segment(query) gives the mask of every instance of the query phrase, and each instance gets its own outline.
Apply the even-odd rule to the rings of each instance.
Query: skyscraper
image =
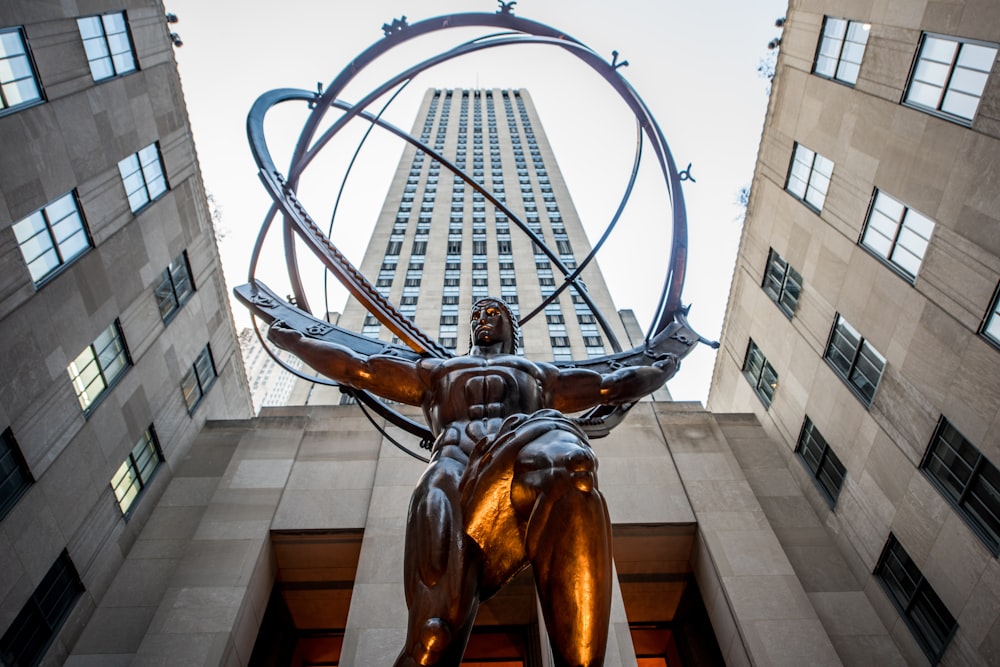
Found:
[[[784,33],[709,402],[712,412],[752,412],[779,442],[788,466],[846,561],[825,560],[827,572],[815,578],[812,594],[823,606],[853,590],[855,604],[867,599],[908,663],[983,664],[995,659],[1000,633],[1000,589],[996,586],[1000,548],[1000,374],[1000,217],[995,176],[1000,148],[998,52],[1000,48],[1000,5],[966,0],[944,7],[928,1],[890,8],[879,2],[839,3],[818,1],[790,6]],[[860,656],[857,642],[839,641],[836,646],[844,661]],[[829,617],[827,629],[844,628],[843,619]]]
[[[130,2],[91,2],[79,13],[65,5],[15,0],[0,5],[0,339],[5,378],[0,391],[0,660],[5,664],[61,664],[95,608],[206,419],[249,416],[250,404],[221,272],[215,239],[175,65],[164,9],[158,0]]]

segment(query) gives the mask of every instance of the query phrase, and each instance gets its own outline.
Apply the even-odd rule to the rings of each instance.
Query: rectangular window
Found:
[[[68,367],[67,371],[76,392],[81,408],[85,413],[89,413],[124,373],[131,364],[119,324],[117,319],[103,331],[92,344],[88,345]]]
[[[880,258],[888,263],[910,281],[914,281],[929,243],[935,224],[932,220],[908,207],[877,189],[860,243],[864,247]]]
[[[856,394],[866,407],[870,406],[885,365],[885,358],[861,336],[842,316],[838,315],[824,356],[828,363]]]
[[[870,29],[870,24],[831,17],[827,16],[824,21],[823,32],[818,49],[813,71],[817,75],[839,81],[853,86],[857,80]]]
[[[834,165],[832,161],[797,143],[793,159],[791,164],[785,190],[818,212],[822,209],[829,186]]]
[[[128,73],[136,70],[136,61],[124,12],[118,12],[103,15],[78,18],[78,25],[94,81],[99,81]]]
[[[749,342],[745,360],[742,369],[743,373],[750,383],[758,397],[767,409],[771,405],[777,385],[778,376],[752,338]]]
[[[795,451],[815,479],[824,496],[831,508],[835,505],[846,474],[846,469],[807,415],[804,421]]]
[[[157,301],[161,318],[165,322],[169,321],[178,310],[190,298],[194,291],[194,287],[190,274],[186,251],[184,251],[168,265],[166,269],[161,273],[159,282],[153,293]]]
[[[167,191],[168,187],[163,171],[158,144],[154,142],[137,152],[128,156],[118,163],[120,174],[124,185],[131,210],[135,213]]]
[[[762,287],[765,292],[779,307],[788,317],[792,317],[795,313],[803,282],[800,274],[794,269],[775,251],[771,249],[769,255]]]
[[[905,104],[969,125],[974,118],[998,49],[996,45],[974,42],[941,35],[923,34],[917,59],[912,70],[905,95]]]
[[[931,663],[936,665],[957,628],[957,622],[894,535],[891,532],[873,574],[881,585]]]
[[[182,380],[181,388],[189,413],[193,412],[204,396],[216,378],[217,374],[209,345],[206,345],[195,361],[191,369],[187,372]]]
[[[162,461],[162,458],[152,425],[149,426],[111,479],[111,486],[123,515],[127,515],[131,507],[152,478]]]
[[[20,27],[0,30],[0,116],[9,110],[32,104],[42,100],[42,92],[33,61],[23,31]]]
[[[997,289],[986,315],[980,328],[980,333],[990,342],[996,346],[1000,347],[1000,284],[998,284]]]
[[[1000,471],[970,442],[942,416],[920,465],[922,471],[953,506],[995,557],[1000,551]]]
[[[12,430],[8,427],[0,436],[0,520],[4,517],[14,506],[33,481],[31,474],[24,460],[13,434]]]
[[[65,549],[47,573],[0,640],[0,662],[6,665],[35,665],[39,663],[49,645],[57,634],[84,589],[76,570]]]
[[[75,193],[70,192],[14,224],[13,231],[34,283],[38,286],[91,247],[91,241],[86,231]]]

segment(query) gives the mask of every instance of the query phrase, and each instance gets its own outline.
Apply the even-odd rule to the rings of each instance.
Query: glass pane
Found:
[[[81,36],[85,40],[103,35],[103,29],[100,17],[92,16],[91,17],[79,18],[77,21]]]
[[[983,72],[989,72],[992,68],[993,63],[998,48],[975,44],[963,44],[957,63],[958,66],[977,70]]]
[[[107,14],[102,17],[105,29],[108,34],[119,32],[124,32],[126,28],[123,13],[117,13]]]
[[[13,225],[13,230],[18,243],[21,244],[34,237],[41,231],[46,229],[45,219],[43,215],[40,211],[32,214],[21,220]]]
[[[859,65],[851,63],[843,60],[837,70],[836,77],[837,79],[851,84],[856,83],[860,69]]]
[[[985,86],[988,75],[986,72],[982,72],[961,68],[956,68],[953,73],[948,85],[949,90],[963,92],[976,97],[980,97]]]
[[[113,55],[112,59],[115,73],[120,75],[130,72],[136,69],[134,59],[130,50],[125,52]]]
[[[896,223],[902,219],[904,211],[904,205],[892,197],[879,190],[876,195],[873,208],[873,212],[879,212]]]
[[[109,55],[106,43],[103,38],[87,39],[83,43],[88,60],[92,63],[99,60],[106,59]]]
[[[950,63],[953,61],[955,52],[958,45],[955,41],[934,37],[926,36],[920,55],[921,60],[931,60],[946,63]]]
[[[847,27],[847,20],[831,17],[826,17],[824,28],[824,37],[828,36],[833,38],[840,39],[844,37]]]
[[[979,101],[979,97],[955,91],[950,91],[946,93],[941,106],[941,110],[967,120],[972,120],[975,116]]]
[[[28,266],[33,282],[38,282],[61,264],[54,248],[50,250],[34,259]]]
[[[201,398],[201,391],[193,370],[186,374],[182,381],[182,391],[186,405],[190,411]]]
[[[914,80],[923,83],[932,85],[938,87],[942,87],[948,79],[950,68],[947,64],[938,63],[924,60],[918,64],[914,73]]]
[[[935,109],[937,108],[941,97],[942,88],[915,81],[911,83],[907,96],[907,102],[912,103]]]
[[[854,42],[863,46],[867,42],[870,30],[870,25],[862,22],[854,21],[849,23],[846,38],[849,42]]]
[[[111,62],[109,58],[103,58],[89,62],[93,78],[98,81],[109,78],[114,76],[114,73]]]
[[[137,154],[131,154],[119,162],[118,165],[121,177],[125,179],[131,175],[139,171],[140,168]]]

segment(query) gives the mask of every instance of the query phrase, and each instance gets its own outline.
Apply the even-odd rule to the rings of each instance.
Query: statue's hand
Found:
[[[665,374],[668,378],[676,372],[679,366],[679,361],[677,356],[672,353],[666,353],[651,365]]]
[[[302,338],[302,334],[297,330],[292,328],[280,320],[275,320],[271,325],[268,331],[268,339],[278,347],[286,350],[293,351],[296,345]]]

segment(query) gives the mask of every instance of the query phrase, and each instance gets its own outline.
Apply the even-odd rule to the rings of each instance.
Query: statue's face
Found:
[[[473,341],[476,346],[486,346],[493,345],[499,342],[509,343],[512,335],[512,327],[502,307],[495,302],[483,301],[476,305],[473,310],[470,323]]]

